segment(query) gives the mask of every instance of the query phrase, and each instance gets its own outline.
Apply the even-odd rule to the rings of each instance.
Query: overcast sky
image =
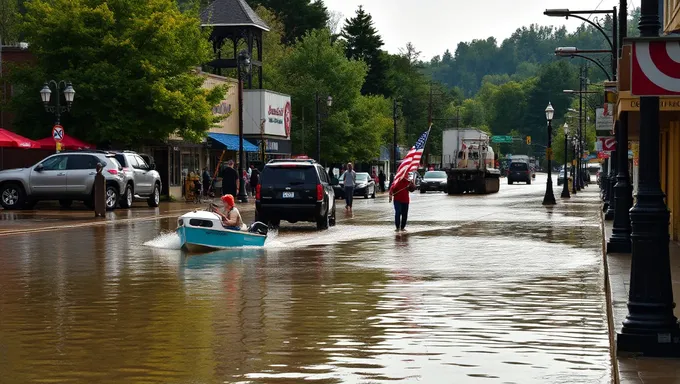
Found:
[[[442,55],[447,48],[454,54],[458,42],[486,38],[493,35],[500,42],[511,35],[518,28],[535,23],[543,25],[565,25],[569,31],[573,31],[581,22],[576,19],[553,18],[542,15],[546,8],[568,8],[572,10],[609,9],[618,5],[619,0],[424,0],[323,0],[330,11],[339,12],[346,18],[352,17],[360,4],[372,15],[376,26],[385,44],[383,48],[392,53],[396,53],[410,41],[422,54],[421,59],[428,60],[435,55]],[[640,0],[628,0],[629,10],[640,5]]]

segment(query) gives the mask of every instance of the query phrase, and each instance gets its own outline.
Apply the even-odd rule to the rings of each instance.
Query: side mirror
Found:
[[[150,165],[149,163],[149,169],[152,170],[156,170],[156,165],[155,163],[151,163]]]
[[[39,164],[33,169],[37,172],[41,172],[45,169],[44,168],[43,164]]]

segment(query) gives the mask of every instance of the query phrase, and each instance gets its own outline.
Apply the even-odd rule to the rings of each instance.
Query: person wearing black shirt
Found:
[[[385,188],[386,176],[382,169],[380,171],[378,176],[379,180],[379,185],[381,192],[385,192]]]
[[[238,172],[234,168],[234,164],[233,160],[229,160],[226,167],[222,170],[221,176],[222,178],[222,189],[223,195],[231,194],[231,195],[236,197],[239,183],[239,179]]]
[[[256,196],[256,188],[259,183],[260,176],[260,172],[255,166],[251,164],[251,171],[250,182],[251,192],[253,196]]]

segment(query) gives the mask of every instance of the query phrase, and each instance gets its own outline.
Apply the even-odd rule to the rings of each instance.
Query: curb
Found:
[[[610,355],[612,372],[611,381],[614,384],[620,384],[619,370],[616,349],[616,335],[614,322],[613,303],[610,279],[607,258],[606,245],[607,241],[604,217],[602,210],[602,204],[600,207],[598,214],[599,215],[602,238],[602,250],[604,270],[604,284],[606,300],[606,311],[609,334],[610,348]]]

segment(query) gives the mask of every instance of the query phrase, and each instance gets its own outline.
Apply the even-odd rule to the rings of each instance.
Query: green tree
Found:
[[[361,5],[356,12],[356,16],[350,19],[346,19],[341,35],[345,41],[345,50],[348,58],[356,60],[362,60],[368,64],[369,70],[364,84],[362,90],[362,94],[380,94],[389,96],[386,84],[386,59],[381,50],[383,42],[373,24],[372,16],[364,11]]]
[[[0,47],[5,43],[12,41],[17,35],[18,18],[19,14],[18,4],[18,0],[0,0]]]
[[[494,134],[501,135],[507,134],[512,130],[520,130],[524,128],[527,104],[527,97],[523,88],[522,84],[515,82],[508,82],[498,87],[491,97],[490,102],[492,105],[490,114],[487,118],[487,122]]]
[[[329,14],[327,9],[322,0],[288,0],[284,1],[278,0],[246,0],[251,7],[263,6],[273,11],[283,23],[285,27],[283,42],[289,45],[293,44],[312,30],[326,28],[329,18]]]
[[[225,89],[221,86],[209,91],[202,88],[204,79],[194,71],[196,67],[210,58],[212,53],[206,34],[202,33],[196,15],[182,14],[173,0],[35,0],[26,4],[27,12],[23,20],[22,29],[37,59],[36,66],[17,71],[16,78],[19,90],[12,101],[17,113],[17,125],[25,132],[35,137],[45,136],[52,119],[44,113],[36,95],[45,79],[70,80],[77,91],[73,109],[63,117],[67,133],[98,143],[113,142],[123,144],[139,143],[145,140],[162,140],[175,133],[187,139],[198,140],[215,121],[211,108],[224,97]]]

